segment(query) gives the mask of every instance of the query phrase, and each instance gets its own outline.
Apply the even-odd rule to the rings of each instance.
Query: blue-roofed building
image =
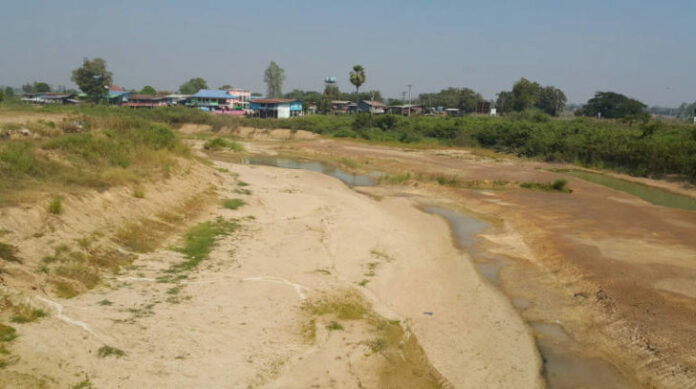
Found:
[[[224,90],[211,90],[205,89],[199,91],[188,99],[187,105],[200,108],[205,111],[223,111],[232,109],[232,100],[238,98],[238,96],[233,95]]]
[[[108,94],[109,104],[116,105],[124,104],[128,101],[128,97],[132,94],[130,92],[113,90],[109,90]]]
[[[302,116],[303,109],[301,100],[291,99],[255,99],[250,102],[250,107],[254,116],[265,118],[287,118],[291,117]]]

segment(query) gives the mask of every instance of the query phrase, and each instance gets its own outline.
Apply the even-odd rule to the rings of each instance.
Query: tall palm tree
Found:
[[[366,81],[365,70],[362,65],[356,65],[351,69],[353,69],[350,73],[350,81],[356,88],[356,113],[357,113],[359,101],[359,87]]]

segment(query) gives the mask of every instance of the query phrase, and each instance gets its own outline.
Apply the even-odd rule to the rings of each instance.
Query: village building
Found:
[[[227,89],[227,93],[231,96],[231,103],[234,110],[249,110],[250,106],[251,93],[250,91],[236,88]]]
[[[56,93],[45,93],[39,94],[27,95],[21,99],[22,102],[34,104],[75,104],[79,103],[74,94]]]
[[[378,101],[368,100],[363,100],[358,103],[357,108],[358,113],[383,114],[386,112],[386,105]],[[348,113],[356,113],[356,104],[350,104],[348,108]]]
[[[387,113],[406,116],[410,114],[424,114],[424,106],[420,105],[413,105],[405,104],[403,105],[394,105],[387,108]]]
[[[188,99],[187,105],[198,108],[204,111],[222,111],[232,109],[231,103],[232,97],[226,90],[210,90],[202,89]]]
[[[133,108],[152,108],[166,106],[168,105],[168,100],[167,96],[147,95],[132,95],[128,97],[127,106]]]
[[[291,117],[302,116],[303,111],[302,102],[296,99],[271,99],[262,98],[251,100],[250,104],[250,108],[252,112],[252,116],[263,118],[287,118]]]
[[[331,109],[332,113],[336,114],[340,114],[347,113],[349,107],[352,103],[351,101],[345,100],[335,100],[331,102]]]

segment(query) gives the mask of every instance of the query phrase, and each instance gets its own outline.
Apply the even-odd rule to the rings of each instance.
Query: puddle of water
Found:
[[[475,244],[480,240],[475,236],[489,227],[489,224],[483,221],[463,215],[453,210],[449,209],[431,206],[426,206],[423,211],[443,216],[450,224],[453,232],[460,246],[472,255],[474,259],[474,264],[479,273],[495,285],[500,285],[500,271],[508,264],[508,260],[482,251],[477,249]]]
[[[642,184],[624,180],[603,174],[576,170],[556,170],[557,172],[567,174],[591,182],[598,184],[633,195],[655,205],[673,208],[691,210],[696,210],[696,198],[686,196],[674,193],[658,188]]]
[[[531,326],[537,339],[537,344],[544,361],[544,374],[549,388],[569,389],[574,388],[604,388],[621,389],[635,388],[634,384],[628,382],[624,376],[613,366],[599,358],[581,357],[576,350],[579,346],[563,329],[560,325],[540,322],[532,322]]]
[[[362,175],[351,174],[341,169],[322,162],[307,160],[303,160],[287,158],[269,157],[249,157],[242,159],[242,163],[253,165],[261,165],[278,167],[292,169],[302,169],[322,173],[336,178],[350,186],[374,186],[380,174],[379,172],[374,172],[370,174]]]

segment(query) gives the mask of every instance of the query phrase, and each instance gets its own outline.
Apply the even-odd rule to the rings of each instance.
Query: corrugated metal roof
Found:
[[[300,100],[294,99],[284,99],[280,98],[276,99],[267,98],[263,98],[261,99],[257,99],[251,100],[251,103],[268,104],[289,103],[298,101]]]
[[[204,90],[200,90],[195,94],[191,97],[198,98],[221,98],[228,99],[236,97],[229,94],[224,90],[210,90],[202,89]]]

